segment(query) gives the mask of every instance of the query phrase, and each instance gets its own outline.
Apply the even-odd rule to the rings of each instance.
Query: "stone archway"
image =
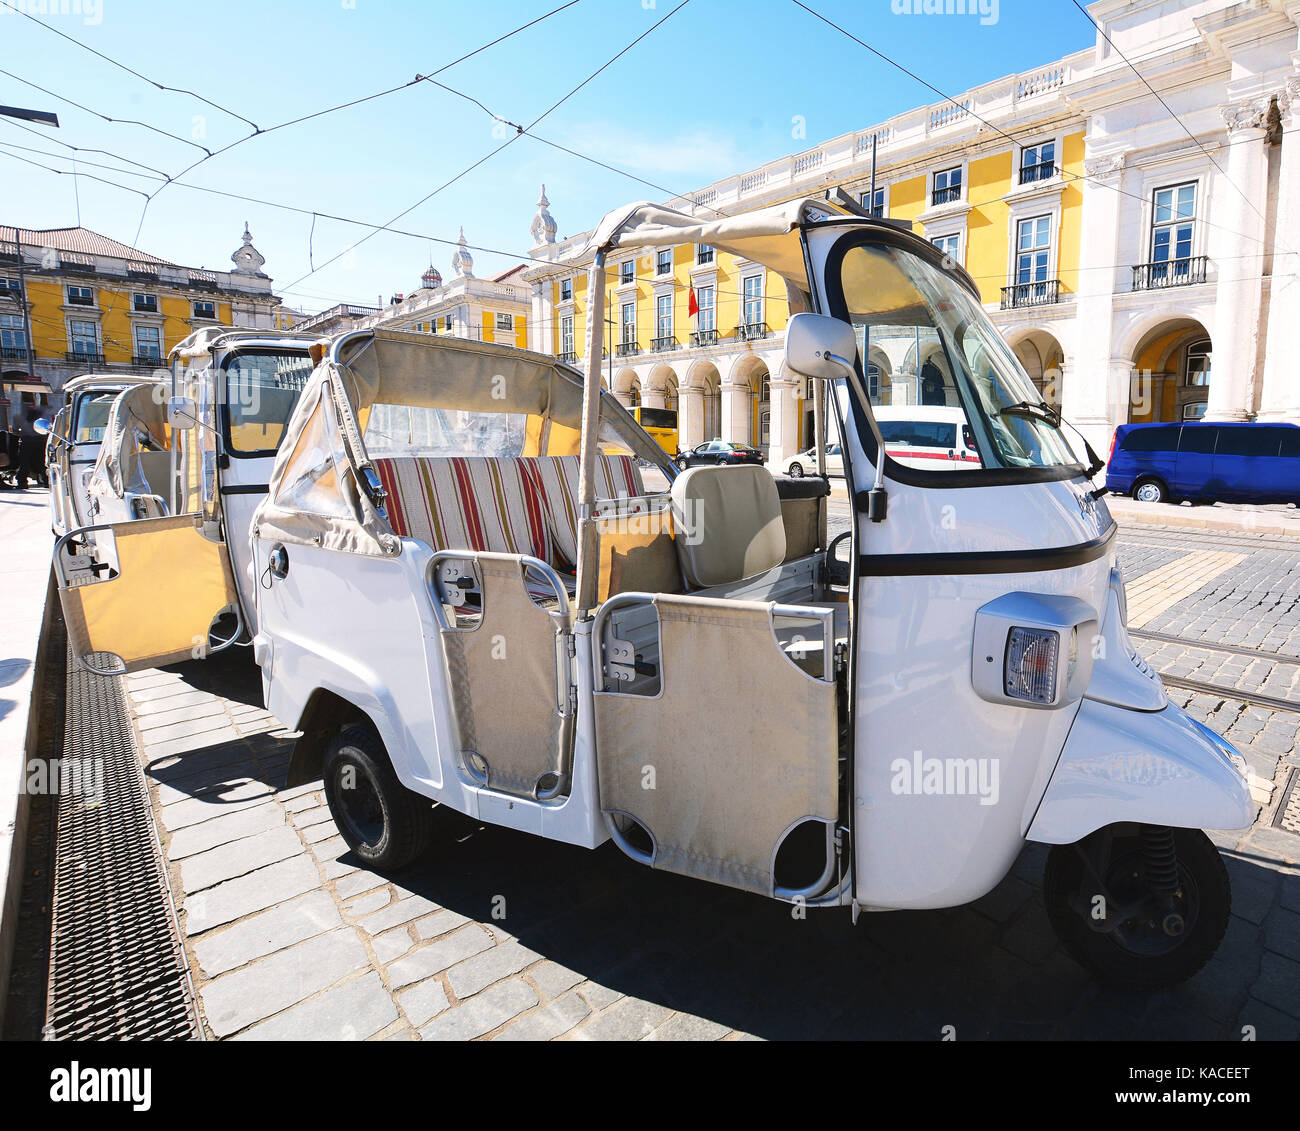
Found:
[[[1200,420],[1205,413],[1210,391],[1212,352],[1209,335],[1203,323],[1195,318],[1171,314],[1163,320],[1148,324],[1140,335],[1130,341],[1132,375],[1127,418],[1129,422]]]
[[[764,435],[765,423],[770,432],[771,392],[771,378],[767,363],[755,354],[750,353],[741,358],[735,365],[731,373],[731,384],[735,390],[744,389],[748,395],[743,411],[743,419],[732,419],[732,433],[723,437],[729,440],[749,444],[766,451],[767,441]],[[733,411],[738,418],[742,413]]]
[[[640,405],[640,380],[635,370],[631,368],[624,368],[616,372],[614,376],[612,391],[621,404],[627,408],[633,408]]]
[[[1064,351],[1056,337],[1049,331],[1041,329],[1031,329],[1008,340],[1019,361],[1047,404],[1060,411],[1063,400],[1063,379]]]
[[[675,370],[667,364],[659,364],[652,369],[642,389],[642,403],[644,407],[665,408],[676,410],[678,406],[678,378]]]
[[[701,358],[692,362],[686,374],[685,382],[679,390],[679,443],[682,448],[691,448],[709,440],[720,437],[721,412],[720,393],[721,379],[717,368],[711,361]]]

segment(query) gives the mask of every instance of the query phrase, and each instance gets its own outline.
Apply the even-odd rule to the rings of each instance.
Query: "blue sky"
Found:
[[[691,0],[686,6],[536,127],[536,133],[681,193],[935,99],[929,92],[786,0]],[[424,75],[557,6],[564,0],[496,0],[491,4],[434,0],[224,0],[217,4],[147,0],[13,0],[59,30],[167,85],[189,88],[265,127]],[[207,162],[184,179],[190,183],[382,224],[501,143],[486,112],[423,82],[387,97],[257,138]],[[430,258],[448,276],[451,247],[383,233],[306,279],[310,252],[317,267],[366,233],[358,227],[284,212],[170,185],[147,208],[137,246],[178,263],[226,270],[246,219],[279,290],[292,305],[315,310],[339,301],[368,302],[414,288]],[[951,94],[1092,45],[1095,32],[1068,0],[999,0],[992,24],[975,17],[897,14],[908,0],[805,0],[811,6]],[[629,201],[664,195],[523,137],[395,225],[454,240],[462,224],[471,243],[525,253],[539,183],[545,181],[561,237],[588,229],[605,211]],[[581,0],[578,4],[438,76],[510,121],[528,123],[674,7],[678,0]],[[108,123],[0,73],[0,103],[57,110],[62,127],[33,136],[0,119],[0,221],[34,229],[77,224],[73,179],[16,162],[9,153],[65,169],[69,162],[13,148],[25,146],[71,157],[55,140],[114,153],[174,175],[203,152],[138,126]],[[161,92],[16,14],[0,13],[0,68],[113,118],[134,118],[214,149],[249,133],[249,126],[182,94]],[[80,223],[130,244],[140,226],[142,197],[81,177]],[[159,182],[82,165],[82,172],[148,190]],[[507,267],[506,259],[476,252],[477,275]],[[795,116],[806,119],[807,141],[791,136]],[[84,152],[82,159],[120,166],[118,160]]]

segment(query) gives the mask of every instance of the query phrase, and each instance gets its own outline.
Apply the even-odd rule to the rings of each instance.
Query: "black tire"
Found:
[[[334,739],[322,762],[326,798],[337,828],[353,852],[370,867],[385,871],[398,870],[422,854],[429,844],[433,821],[432,802],[403,787],[396,777],[381,740],[369,726],[351,726],[342,730]]]
[[[1091,890],[1096,884],[1073,845],[1054,846],[1049,854],[1044,873],[1044,899],[1050,921],[1065,949],[1078,963],[1109,984],[1140,989],[1156,989],[1181,983],[1201,969],[1219,947],[1231,913],[1231,885],[1222,859],[1212,841],[1200,830],[1174,829],[1179,879],[1177,906],[1186,924],[1180,935],[1169,937],[1153,919],[1138,913],[1106,934],[1092,929],[1087,918],[1092,904]],[[1127,900],[1144,887],[1140,836],[1135,833],[1115,838],[1103,875],[1115,898]]]
[[[676,460],[676,467],[681,471],[687,470],[689,466],[688,460],[684,457],[681,457]]]
[[[801,463],[794,460],[787,469],[787,474],[791,477],[796,478],[800,478],[805,474]]]
[[[1136,482],[1132,490],[1132,497],[1137,501],[1156,503],[1164,503],[1169,501],[1169,492],[1167,487],[1160,479],[1153,477],[1144,477]]]

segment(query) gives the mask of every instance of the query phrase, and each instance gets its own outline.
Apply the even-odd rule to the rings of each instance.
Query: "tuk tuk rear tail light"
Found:
[[[1025,708],[1056,709],[1081,698],[1091,678],[1095,651],[1086,644],[1097,636],[1099,615],[1087,601],[1074,597],[1013,591],[983,606],[975,614],[972,647],[972,682],[975,692],[987,701]]]

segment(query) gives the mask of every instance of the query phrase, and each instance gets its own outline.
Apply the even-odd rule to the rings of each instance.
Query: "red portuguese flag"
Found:
[[[693,317],[698,315],[699,307],[695,291],[692,284],[689,291],[688,306],[688,316]]]

